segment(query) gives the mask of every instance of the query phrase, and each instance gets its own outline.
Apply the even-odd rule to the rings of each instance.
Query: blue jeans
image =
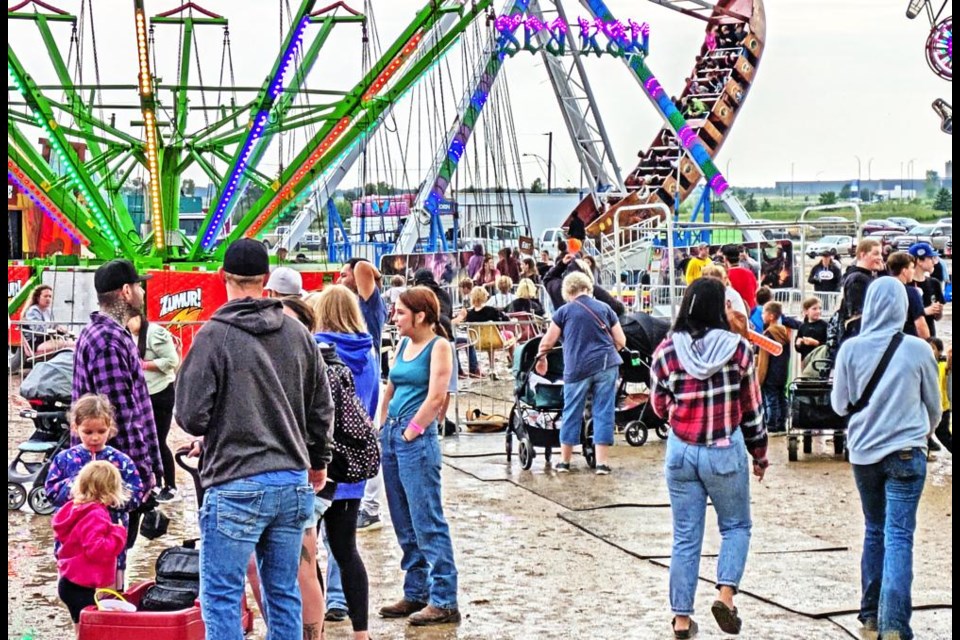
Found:
[[[613,445],[614,431],[616,388],[619,367],[613,366],[596,373],[585,379],[575,382],[565,382],[563,392],[564,405],[560,433],[561,444],[573,446],[581,443],[581,430],[588,392],[592,394],[593,442],[599,445]]]
[[[866,525],[861,567],[862,597],[859,617],[861,621],[872,619],[877,621],[880,633],[898,632],[903,640],[914,638],[909,624],[912,612],[911,588],[913,576],[913,540],[916,527],[916,515],[927,472],[926,453],[917,447],[892,453],[877,463],[869,465],[853,465],[853,473],[860,496]]]
[[[480,367],[478,357],[476,350],[467,337],[461,336],[457,336],[455,340],[456,347],[455,353],[464,345],[468,345],[467,349],[469,372],[477,374],[480,372]],[[460,367],[458,361],[458,369]]]
[[[241,617],[241,602],[244,592],[246,566],[251,555],[255,550],[262,584],[266,616],[270,621],[267,638],[273,640],[302,637],[302,608],[297,576],[304,525],[313,514],[314,493],[309,485],[292,485],[272,486],[241,479],[207,489],[200,512],[199,521],[202,542],[200,552],[201,571],[200,596],[207,637],[222,640],[242,640]]]
[[[769,432],[783,432],[786,428],[786,424],[788,408],[787,402],[783,387],[779,385],[768,385],[764,384],[761,389],[761,393],[764,407],[765,419],[766,425]]]
[[[718,561],[717,586],[728,586],[737,590],[744,571],[751,534],[751,527],[748,456],[742,434],[739,429],[730,437],[728,446],[708,446],[687,444],[671,432],[667,444],[665,474],[670,495],[673,524],[673,542],[670,569],[670,602],[674,615],[693,615],[705,523],[707,497],[713,502],[722,539]]]
[[[458,576],[449,529],[443,513],[441,490],[441,457],[436,422],[431,423],[420,436],[411,442],[403,441],[402,434],[410,419],[389,417],[381,431],[382,465],[387,501],[396,536],[402,549],[401,567],[406,572],[404,582],[404,599],[414,602],[426,602],[436,607],[447,609],[457,609],[457,588]]]

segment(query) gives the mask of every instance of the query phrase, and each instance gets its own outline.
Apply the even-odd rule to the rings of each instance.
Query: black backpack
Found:
[[[355,383],[352,373],[348,367],[340,362],[327,362],[326,371],[335,410],[333,446],[333,458],[327,469],[329,478],[339,483],[353,483],[372,478],[377,475],[380,465],[380,452],[377,434],[373,427],[372,422],[356,392]]]
[[[192,607],[199,596],[200,584],[200,565],[199,550],[195,548],[196,540],[188,540],[181,546],[165,549],[158,557],[156,563],[156,582],[146,590],[140,602],[139,610],[162,612],[177,611]]]

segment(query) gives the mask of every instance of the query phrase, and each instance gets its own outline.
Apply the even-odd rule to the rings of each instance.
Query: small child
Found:
[[[942,410],[942,417],[934,432],[935,437],[946,450],[952,453],[952,434],[950,426],[952,405],[952,386],[950,378],[952,377],[952,346],[945,357],[943,341],[933,336],[927,340],[933,350],[935,358],[938,363]]]
[[[128,501],[128,494],[117,468],[105,459],[91,462],[81,469],[71,490],[71,500],[65,503],[54,516],[52,523],[57,549],[56,554],[59,577],[57,593],[68,609],[74,625],[78,624],[81,610],[93,603],[96,589],[115,586],[117,562],[126,545],[127,532],[124,525],[112,523],[108,508],[119,509]]]
[[[804,320],[797,332],[795,343],[796,349],[800,356],[805,359],[813,350],[822,345],[826,344],[827,338],[828,323],[822,319],[822,304],[819,298],[812,296],[804,300],[802,304]]]
[[[394,306],[399,298],[407,289],[405,279],[400,275],[394,275],[391,279],[391,287],[386,291],[385,296],[390,307]]]
[[[770,288],[763,286],[758,289],[756,295],[757,305],[752,312],[750,318],[750,322],[754,331],[761,333],[764,331],[763,310],[765,304],[773,299],[773,295]]]
[[[790,346],[791,342],[789,329],[781,324],[782,314],[782,304],[771,301],[763,305],[762,315],[765,328],[763,334],[782,344],[784,348],[780,356],[773,356],[764,350],[760,351],[757,360],[757,376],[760,383],[767,429],[770,433],[785,432],[787,415],[786,387],[789,375]]]
[[[114,409],[105,395],[85,394],[72,405],[70,413],[71,429],[79,437],[81,444],[63,451],[56,455],[52,461],[45,484],[45,488],[49,501],[58,509],[67,504],[71,497],[72,487],[84,467],[93,461],[107,461],[118,470],[128,499],[122,503],[111,506],[111,515],[114,521],[126,527],[129,520],[128,513],[139,507],[144,497],[144,487],[134,462],[125,454],[106,444],[117,432]],[[116,564],[116,584],[122,585],[126,557],[123,551]],[[59,548],[59,544],[55,546],[55,554]]]

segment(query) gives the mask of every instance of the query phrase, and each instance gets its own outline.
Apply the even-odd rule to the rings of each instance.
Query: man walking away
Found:
[[[205,493],[200,513],[201,549],[201,604],[208,637],[223,640],[242,640],[240,615],[247,561],[255,551],[263,588],[269,640],[302,638],[301,598],[297,578],[303,526],[313,511],[314,493],[324,486],[333,430],[333,407],[323,363],[312,337],[299,322],[284,315],[280,299],[261,298],[269,269],[266,247],[252,239],[242,239],[229,246],[220,272],[226,286],[228,300],[198,332],[178,378],[176,408],[177,422],[191,435],[203,436],[201,478]]]

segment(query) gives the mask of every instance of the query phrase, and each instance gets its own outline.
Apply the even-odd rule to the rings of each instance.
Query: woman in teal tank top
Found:
[[[391,368],[381,410],[381,458],[385,490],[396,535],[403,552],[401,566],[405,573],[403,597],[398,602],[381,608],[380,615],[389,618],[409,617],[410,624],[417,626],[457,623],[461,620],[457,600],[457,574],[449,528],[443,513],[441,489],[441,455],[437,429],[437,419],[446,398],[452,367],[453,350],[439,322],[441,309],[436,295],[427,287],[413,287],[400,295],[395,307],[395,322],[402,338],[394,364]]]

